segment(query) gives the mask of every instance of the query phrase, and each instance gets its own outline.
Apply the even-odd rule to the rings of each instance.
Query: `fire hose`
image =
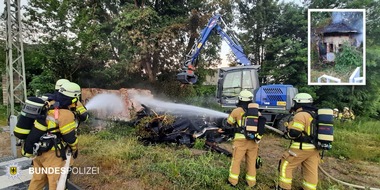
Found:
[[[321,172],[328,177],[340,184],[355,188],[362,189],[376,190],[380,190],[380,188],[377,188],[367,187],[359,185],[353,184],[346,182],[340,180],[335,178],[329,174],[319,165],[318,167]],[[282,137],[284,134],[284,132],[273,127],[266,125],[265,126],[265,127],[281,135]]]

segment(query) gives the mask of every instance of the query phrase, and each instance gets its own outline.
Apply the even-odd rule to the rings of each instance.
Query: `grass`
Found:
[[[369,161],[380,163],[380,150],[377,145],[380,144],[380,121],[365,121],[359,120],[354,122],[346,122],[342,123],[340,122],[336,122],[335,126],[333,148],[329,153],[331,155],[335,157],[339,158]]]
[[[3,105],[0,105],[0,126],[6,126],[7,124],[7,107]]]
[[[95,188],[100,186],[104,187],[104,183],[110,183],[112,189],[122,189],[128,187],[114,181],[124,181],[125,185],[129,184],[129,181],[139,184],[140,189],[165,189],[164,187],[171,189],[229,189],[224,180],[228,174],[228,169],[229,159],[223,155],[209,153],[196,155],[188,148],[168,145],[145,146],[138,142],[137,138],[130,136],[123,137],[119,136],[112,140],[104,139],[104,133],[99,135],[83,135],[79,137],[82,148],[80,154],[79,165],[95,166],[100,167],[100,173],[95,180],[92,176],[81,176],[79,184],[85,182]],[[113,187],[112,188],[112,184],[117,184]],[[112,173],[112,177],[108,176]]]
[[[185,189],[233,189],[225,183],[229,172],[230,158],[219,154],[209,152],[195,153],[194,149],[198,149],[203,150],[204,139],[197,140],[193,149],[169,144],[161,144],[150,146],[144,146],[137,138],[132,127],[117,125],[95,134],[87,134],[79,136],[80,148],[80,153],[79,157],[76,161],[75,165],[80,166],[95,166],[99,167],[100,172],[97,176],[83,175],[72,178],[74,182],[82,187],[93,189]],[[326,152],[326,156],[356,160],[365,160],[380,163],[379,156],[380,150],[376,149],[376,145],[380,142],[380,128],[376,127],[380,124],[378,121],[357,121],[357,123],[337,123],[335,129],[335,139],[332,150]],[[278,159],[273,160],[264,160],[264,167],[257,171],[257,189],[270,189],[276,183],[278,174],[277,169]],[[319,189],[348,189],[324,177],[320,179]],[[280,141],[280,150],[285,150],[289,144],[289,140],[281,139],[274,135],[268,134],[265,140],[272,141]],[[295,173],[294,179],[294,187],[301,187],[300,171]],[[240,175],[238,189],[243,189],[248,188],[244,182],[244,175]],[[242,164],[243,169],[246,164]]]
[[[326,75],[341,79],[341,82],[346,83],[348,83],[349,79],[349,78],[352,73],[356,68],[357,67],[348,67],[343,70],[344,69],[338,70],[336,69],[332,66],[328,67],[326,67],[315,69],[317,68],[312,68],[310,78],[311,76],[311,82],[315,82],[314,83],[318,82],[318,78],[323,75],[326,74]],[[326,82],[325,80],[324,82]]]

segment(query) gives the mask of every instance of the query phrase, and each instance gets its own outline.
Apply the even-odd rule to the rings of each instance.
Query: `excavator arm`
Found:
[[[198,78],[194,73],[196,69],[197,65],[196,60],[198,57],[200,52],[207,41],[209,37],[213,32],[219,34],[226,42],[229,46],[237,59],[239,64],[244,65],[251,65],[251,63],[245,54],[244,54],[242,46],[238,43],[235,37],[231,37],[225,32],[221,26],[222,23],[226,28],[226,25],[223,20],[221,16],[217,14],[211,18],[206,26],[202,31],[200,36],[190,51],[187,55],[183,65],[182,71],[177,75],[177,80],[184,84],[193,84],[197,82]]]

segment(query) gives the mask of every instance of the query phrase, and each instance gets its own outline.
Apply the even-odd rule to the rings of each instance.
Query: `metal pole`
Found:
[[[17,121],[17,117],[13,115],[11,115],[9,119],[10,120],[9,124],[10,130],[11,146],[12,155],[16,158],[17,156],[16,142],[16,138],[14,134],[14,129],[16,125]]]

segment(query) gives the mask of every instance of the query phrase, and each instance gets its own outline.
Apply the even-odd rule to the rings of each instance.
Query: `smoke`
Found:
[[[352,28],[358,31],[358,34],[355,35],[356,43],[355,45],[358,47],[363,41],[363,12],[332,12],[332,23],[334,24],[343,23]]]
[[[132,98],[138,101],[138,102],[154,109],[158,111],[161,111],[175,115],[194,116],[198,116],[215,117],[217,118],[222,117],[227,118],[228,114],[221,112],[205,108],[190,105],[167,102],[155,99],[150,97],[146,97],[141,95],[137,95]]]
[[[107,113],[116,113],[123,112],[125,109],[125,105],[123,101],[120,97],[115,94],[97,94],[97,95],[90,99],[88,103],[85,105],[88,111],[104,111]]]

